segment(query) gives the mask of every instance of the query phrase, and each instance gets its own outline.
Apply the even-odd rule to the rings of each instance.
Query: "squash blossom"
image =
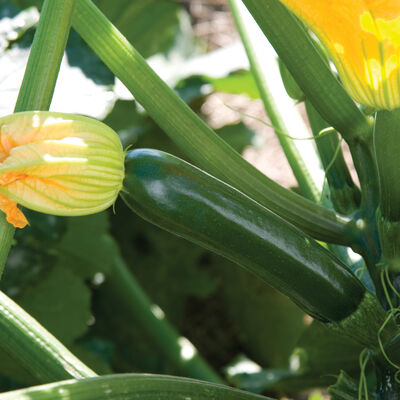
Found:
[[[320,39],[326,48],[338,71],[339,76],[350,95],[359,103],[377,109],[392,109],[400,107],[400,0],[280,0],[284,4],[309,26]]]
[[[22,229],[28,222],[16,203],[40,212],[65,216],[75,216],[95,213],[103,210],[114,203],[121,188],[124,175],[124,153],[118,135],[111,129],[102,123],[86,117],[52,112],[22,112],[0,118],[0,208],[6,215],[8,222]]]

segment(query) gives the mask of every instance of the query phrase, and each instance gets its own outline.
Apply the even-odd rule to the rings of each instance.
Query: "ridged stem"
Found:
[[[19,400],[23,399],[38,400],[104,400],[139,399],[156,400],[160,399],[160,394],[166,400],[188,399],[195,400],[213,400],[218,399],[241,400],[271,400],[270,398],[234,389],[227,386],[204,382],[191,379],[168,376],[132,374],[119,374],[87,379],[80,381],[72,380],[24,389],[3,394],[0,394],[0,400]]]
[[[332,204],[338,212],[345,214],[350,214],[356,211],[360,205],[360,191],[354,183],[344,159],[340,146],[338,135],[335,130],[323,137],[319,137],[321,131],[330,127],[323,119],[311,103],[306,99],[305,104],[308,117],[313,134],[316,138],[315,142],[323,165],[325,170],[330,192]]]
[[[79,379],[96,376],[96,374],[78,359],[54,337],[33,318],[8,297],[4,293],[0,292],[0,339],[1,347],[35,377],[41,382],[45,383],[60,380],[72,378]]]

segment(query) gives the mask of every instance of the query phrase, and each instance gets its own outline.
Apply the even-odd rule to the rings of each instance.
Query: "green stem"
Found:
[[[304,196],[318,203],[320,199],[321,175],[321,169],[311,141],[296,142],[287,136],[303,138],[309,137],[307,129],[293,102],[286,94],[283,84],[280,84],[280,74],[277,60],[272,51],[268,51],[269,44],[241,1],[242,0],[228,0],[238,30],[248,56],[252,72],[267,114],[277,134],[278,139],[299,185],[300,190]],[[307,164],[303,158],[307,156]],[[317,176],[318,171],[320,176]]]
[[[381,256],[381,248],[376,217],[376,213],[379,202],[379,186],[375,155],[373,149],[373,134],[348,141],[354,164],[359,178],[361,190],[361,205],[359,211],[354,215],[354,220],[359,230],[358,237],[352,245],[353,249],[364,257],[368,270],[375,286],[377,296],[384,306],[386,303],[378,271],[377,264],[380,260]]]
[[[387,220],[393,222],[400,222],[400,198],[399,159],[400,143],[399,139],[400,127],[400,109],[390,110],[385,110],[377,112],[376,117],[376,122],[374,132],[374,148],[376,156],[379,173],[379,182],[381,191],[379,200],[382,217]]]
[[[48,110],[50,106],[61,62],[67,42],[75,0],[46,0],[43,5],[39,23],[32,46],[24,77],[15,108],[15,112],[39,110]]]
[[[358,108],[339,82],[334,76],[325,60],[319,53],[309,34],[299,22],[286,8],[279,0],[242,0],[289,70],[304,93],[325,120],[342,134],[345,140],[362,136],[372,131],[372,124]]]
[[[332,132],[327,135],[316,140],[315,142],[325,170],[330,192],[332,204],[338,212],[345,214],[352,214],[360,207],[360,191],[354,183],[344,159],[340,146],[340,142],[336,132]],[[330,127],[322,118],[310,102],[306,99],[306,109],[311,128],[314,136],[318,138],[321,131]]]
[[[222,379],[211,368],[198,353],[194,346],[185,338],[179,335],[165,317],[163,311],[149,299],[121,258],[116,258],[114,262],[112,273],[107,277],[105,288],[113,298],[116,298],[127,311],[131,314],[131,318],[139,323],[140,327],[150,338],[173,364],[178,367],[180,371],[190,377],[222,384]]]
[[[380,190],[379,207],[377,215],[377,219],[382,247],[382,256],[381,265],[389,268],[390,272],[395,275],[397,281],[400,270],[400,218],[399,159],[400,141],[399,143],[400,120],[400,109],[390,110],[384,110],[377,113],[374,135],[374,147],[379,175],[379,184]]]
[[[15,112],[35,110],[48,110],[52,97],[61,61],[70,29],[71,18],[75,0],[46,0],[43,5],[40,19],[33,43],[24,77],[15,108]],[[6,221],[5,215],[1,213],[0,222],[0,279],[4,268],[12,242],[15,228]]]
[[[94,372],[87,367],[79,360],[55,338],[27,313],[9,298],[0,291],[0,343],[4,350],[20,363],[26,369],[41,382],[57,381],[58,380],[73,378],[79,379],[96,376]]]
[[[272,400],[272,399],[259,395],[231,388],[226,386],[184,378],[162,375],[118,374],[76,381],[71,380],[57,383],[23,389],[6,393],[0,395],[0,400],[19,400],[23,399],[38,400],[107,400],[138,399],[157,400],[161,398],[165,400],[189,399],[194,400],[213,400],[218,399],[241,400]]]
[[[126,39],[97,8],[90,0],[78,0],[73,17],[73,26],[95,52],[132,93],[162,129],[177,143],[196,164],[215,176],[231,184],[265,206],[318,239],[336,243],[349,244],[352,240],[347,221],[342,219],[333,212],[315,204],[299,195],[282,187],[269,179],[246,161],[219,137],[161,80]]]

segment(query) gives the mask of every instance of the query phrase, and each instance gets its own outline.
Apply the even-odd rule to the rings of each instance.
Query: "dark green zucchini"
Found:
[[[139,148],[126,154],[126,175],[121,196],[130,208],[145,219],[177,235],[187,239],[219,254],[244,267],[290,298],[312,316],[323,321],[339,321],[354,313],[364,296],[365,290],[359,281],[345,265],[311,238],[275,214],[232,187],[178,158],[160,151]]]

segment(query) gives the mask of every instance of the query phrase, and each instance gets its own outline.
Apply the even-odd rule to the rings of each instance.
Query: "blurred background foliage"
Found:
[[[213,367],[232,384],[252,391],[277,394],[334,383],[340,368],[357,375],[359,347],[348,340],[336,336],[311,320],[283,296],[268,288],[244,270],[213,254],[160,230],[137,217],[119,200],[112,210],[88,217],[64,218],[45,215],[25,210],[31,226],[17,232],[0,288],[36,318],[80,358],[98,373],[121,372],[178,373],[156,348],[138,323],[121,306],[107,283],[113,260],[121,254],[132,272],[154,303],[159,306],[181,334],[189,338]],[[192,2],[161,0],[96,0],[97,4],[161,75],[200,116],[206,101],[216,92],[243,94],[256,99],[258,94],[241,45],[236,43],[223,48],[208,38],[204,41],[201,25],[211,21],[201,21],[194,11]],[[184,158],[181,152],[154,123],[73,30],[62,65],[51,110],[88,115],[100,119],[117,131],[125,147],[149,147],[164,150]],[[34,33],[41,1],[19,0],[0,0],[0,114],[12,113]],[[35,383],[34,379],[0,349],[0,392]],[[218,133],[239,152],[259,146],[259,135],[240,122],[219,127]],[[217,14],[229,15],[223,1],[200,1]]]

